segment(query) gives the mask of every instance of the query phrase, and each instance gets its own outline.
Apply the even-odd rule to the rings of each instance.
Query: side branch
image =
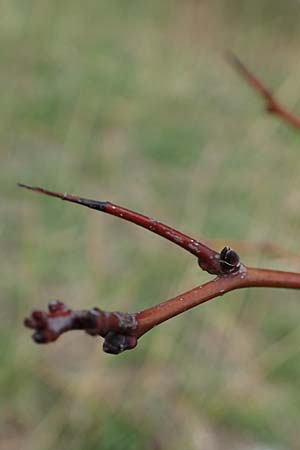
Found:
[[[238,71],[247,82],[265,99],[266,105],[266,110],[270,113],[276,115],[280,118],[294,127],[298,129],[300,126],[300,117],[289,111],[281,105],[279,101],[275,98],[270,90],[266,87],[262,81],[258,78],[232,53],[228,51],[228,57],[230,62]]]
[[[39,187],[34,187],[19,183],[19,186],[27,189],[63,200],[85,206],[92,209],[110,214],[140,226],[168,240],[181,247],[198,258],[198,262],[201,268],[212,274],[219,275],[224,273],[220,263],[220,254],[199,241],[191,237],[156,220],[107,201],[98,201],[68,194],[55,192]]]

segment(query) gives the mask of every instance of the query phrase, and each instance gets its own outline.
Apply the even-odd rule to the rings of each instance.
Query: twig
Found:
[[[66,194],[60,194],[40,188],[19,185],[28,189],[76,203],[123,218],[144,227],[182,247],[199,258],[201,267],[209,273],[214,273],[217,278],[169,300],[137,313],[107,312],[97,308],[93,308],[89,310],[75,311],[69,309],[60,301],[51,302],[48,306],[48,311],[34,311],[29,318],[25,319],[24,325],[34,330],[33,339],[38,343],[48,343],[57,340],[60,335],[71,330],[84,330],[92,336],[98,335],[104,338],[103,350],[108,353],[117,354],[133,348],[137,345],[138,339],[154,327],[200,304],[236,289],[251,287],[270,287],[300,289],[300,274],[280,271],[249,268],[241,263],[238,254],[227,246],[219,253],[205,246],[201,243],[161,223],[147,217],[108,202],[100,202]],[[196,242],[197,246],[189,247]]]
[[[165,238],[181,247],[198,258],[198,262],[201,268],[212,274],[218,274],[222,273],[222,269],[220,268],[219,253],[211,249],[202,243],[156,220],[107,201],[97,201],[76,196],[65,193],[58,193],[39,187],[34,187],[19,183],[18,186],[66,201],[71,202],[113,215],[127,221],[131,222]]]
[[[270,113],[276,115],[291,125],[296,128],[300,128],[300,117],[289,111],[281,105],[279,101],[274,97],[272,93],[259,78],[252,73],[240,60],[240,59],[231,52],[227,52],[227,55],[230,62],[239,72],[254,89],[265,99],[266,103],[266,110]]]
[[[71,330],[84,330],[92,336],[100,335],[104,338],[103,350],[108,353],[117,354],[136,347],[138,339],[154,327],[192,308],[233,290],[251,287],[270,287],[300,289],[300,274],[280,271],[250,268],[243,267],[236,274],[224,275],[196,288],[146,310],[136,313],[106,312],[96,308],[80,311],[73,311],[67,308],[62,302],[57,301],[49,303],[49,312],[39,311],[34,311],[29,318],[25,319],[25,326],[35,330],[32,338],[38,343],[49,343],[55,341],[62,334]]]

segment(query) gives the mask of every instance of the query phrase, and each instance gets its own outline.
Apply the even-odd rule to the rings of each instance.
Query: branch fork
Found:
[[[106,201],[97,201],[63,193],[59,193],[42,188],[19,184],[19,186],[27,189],[113,215],[142,227],[170,241],[196,257],[200,267],[209,273],[216,276],[213,280],[148,309],[135,313],[109,312],[96,308],[85,310],[74,311],[58,300],[50,302],[47,311],[36,310],[24,321],[24,325],[34,331],[33,338],[36,343],[44,344],[56,341],[62,334],[74,330],[83,330],[91,336],[100,336],[104,339],[103,346],[104,352],[115,354],[135,348],[140,338],[154,327],[198,305],[236,289],[255,286],[295,288],[300,289],[300,274],[268,270],[250,268],[241,263],[239,255],[227,245],[218,252],[185,234],[151,218]]]

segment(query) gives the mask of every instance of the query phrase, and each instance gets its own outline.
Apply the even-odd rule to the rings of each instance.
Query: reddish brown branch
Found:
[[[181,247],[198,258],[198,262],[201,268],[212,274],[221,274],[223,271],[220,265],[220,257],[219,253],[211,249],[199,241],[188,236],[154,219],[112,203],[107,201],[98,201],[84,198],[64,193],[58,193],[39,187],[34,187],[19,183],[18,185],[27,189],[54,197],[58,198],[65,201],[71,202],[113,215],[127,221],[131,222],[159,235],[168,240]]]
[[[137,314],[136,319],[138,323],[138,330],[141,330],[143,334],[153,327],[183,312],[207,301],[222,295],[233,290],[252,287],[270,287],[283,288],[300,289],[300,274],[282,271],[251,268],[241,265],[239,271],[233,274],[224,275],[194,289],[165,302]]]
[[[97,308],[80,311],[73,311],[69,309],[61,302],[53,302],[49,304],[49,312],[39,311],[34,311],[30,317],[25,320],[25,325],[34,330],[33,339],[38,343],[47,343],[55,341],[62,334],[71,330],[84,330],[92,336],[101,335],[104,339],[103,350],[108,353],[117,354],[127,350],[135,348],[140,337],[156,326],[192,308],[235,289],[250,287],[271,287],[300,289],[300,274],[287,272],[241,267],[236,274],[225,275],[167,301],[140,312],[131,314],[116,312],[105,312]]]
[[[57,340],[60,335],[71,330],[84,330],[92,336],[98,335],[104,338],[103,350],[108,353],[117,354],[135,347],[140,337],[156,326],[200,304],[233,290],[248,287],[274,287],[300,289],[300,274],[279,271],[249,268],[240,263],[239,257],[236,252],[226,246],[221,252],[217,253],[199,242],[159,222],[111,203],[85,199],[66,194],[60,194],[40,188],[31,187],[20,185],[26,188],[112,214],[148,229],[168,239],[194,254],[199,258],[201,267],[208,272],[218,275],[215,279],[181,295],[137,313],[106,312],[97,308],[93,308],[89,310],[75,311],[67,308],[63,303],[58,301],[52,302],[48,305],[48,311],[34,311],[29,318],[25,319],[25,326],[34,330],[33,339],[38,343],[48,343]],[[194,246],[195,242],[199,243]]]
[[[254,89],[265,99],[266,103],[266,108],[268,112],[277,116],[291,125],[296,128],[300,128],[300,117],[289,111],[281,105],[279,101],[274,97],[272,93],[259,78],[256,77],[240,60],[240,59],[230,52],[228,52],[228,58],[231,63]]]

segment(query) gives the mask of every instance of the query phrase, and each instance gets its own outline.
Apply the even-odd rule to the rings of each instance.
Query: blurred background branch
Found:
[[[266,111],[271,114],[275,115],[282,120],[296,128],[296,129],[300,127],[300,117],[289,111],[275,98],[270,89],[266,87],[264,83],[253,73],[249,70],[246,66],[237,56],[230,52],[227,52],[228,58],[231,63],[237,70],[241,75],[256,91],[265,101],[266,105]]]

